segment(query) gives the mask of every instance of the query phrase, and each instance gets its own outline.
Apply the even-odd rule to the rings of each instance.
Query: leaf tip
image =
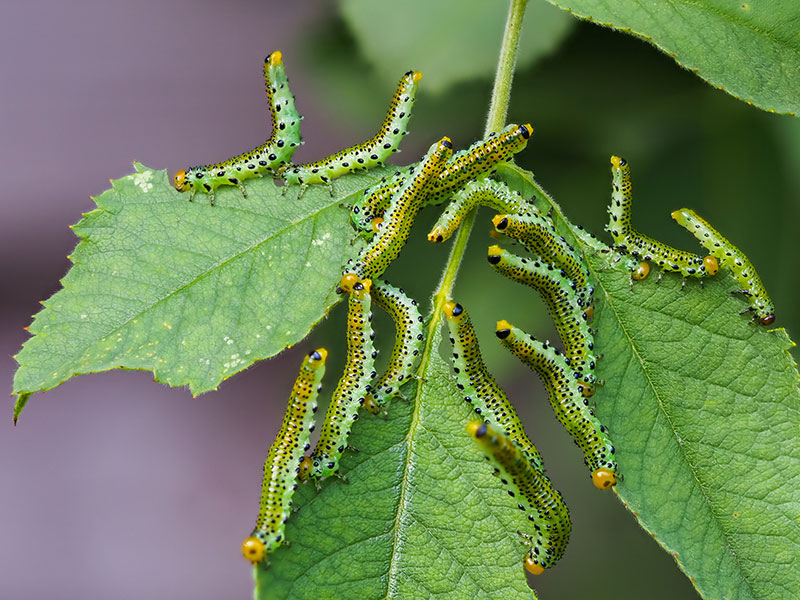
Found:
[[[32,394],[32,392],[18,394],[16,401],[13,412],[13,420],[14,426],[16,426],[20,414],[26,405],[28,400]]]

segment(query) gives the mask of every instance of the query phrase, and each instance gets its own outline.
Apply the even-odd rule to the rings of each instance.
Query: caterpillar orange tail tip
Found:
[[[254,565],[262,562],[266,555],[266,551],[264,543],[255,536],[247,537],[242,544],[242,552],[245,558]]]
[[[600,468],[593,472],[592,476],[592,480],[595,486],[599,489],[608,489],[615,485],[617,481],[614,473],[610,469]]]

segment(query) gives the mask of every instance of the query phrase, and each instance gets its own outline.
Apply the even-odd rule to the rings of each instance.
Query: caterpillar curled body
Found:
[[[337,474],[340,458],[347,446],[347,442],[353,423],[358,417],[358,411],[363,402],[368,386],[375,376],[374,367],[375,351],[373,345],[373,334],[371,326],[371,302],[370,298],[371,280],[363,280],[355,283],[349,295],[347,325],[347,351],[344,372],[332,396],[320,434],[320,438],[311,455],[300,462],[300,477],[317,479]]]
[[[539,374],[549,394],[549,399],[558,419],[564,426],[584,453],[584,459],[590,470],[594,485],[601,489],[607,489],[616,484],[617,465],[615,457],[615,450],[608,435],[607,430],[594,415],[571,373],[571,369],[564,356],[556,349],[540,342],[505,321],[498,321],[496,334],[504,346],[525,364]]]
[[[502,430],[520,450],[533,468],[539,470],[543,469],[541,455],[526,434],[514,407],[487,368],[482,359],[478,339],[468,314],[462,306],[453,302],[447,302],[444,307],[444,315],[448,326],[450,343],[453,347],[452,361],[458,389],[464,394],[464,398],[482,418]]]
[[[499,211],[517,214],[524,214],[536,209],[531,203],[523,199],[518,192],[512,192],[505,183],[486,179],[482,179],[468,183],[462,190],[456,192],[449,204],[427,236],[429,241],[438,243],[447,240],[457,229],[466,215],[476,206],[489,206]]]
[[[733,276],[742,288],[736,292],[744,294],[751,306],[749,310],[753,310],[756,320],[763,325],[772,325],[775,320],[774,306],[763,284],[752,263],[742,251],[732,244],[712,226],[692,210],[684,208],[673,212],[671,216],[682,226],[692,233],[709,253],[719,261],[720,266],[730,268]]]
[[[610,217],[608,229],[612,236],[617,250],[641,260],[655,261],[662,269],[678,273],[685,277],[704,277],[716,274],[719,268],[717,259],[713,256],[704,257],[666,245],[635,230],[631,223],[631,206],[632,200],[630,167],[626,160],[616,156],[611,156],[612,172],[612,200],[608,210]]]
[[[190,201],[198,190],[209,194],[213,206],[215,189],[224,185],[237,185],[246,197],[246,192],[242,182],[248,179],[267,175],[275,176],[280,168],[291,160],[292,154],[301,143],[300,128],[301,117],[297,113],[284,68],[281,52],[277,51],[270,54],[265,60],[264,68],[268,105],[272,118],[272,133],[265,143],[250,151],[218,163],[192,167],[177,172],[174,177],[174,185],[178,191],[190,191]]]
[[[363,143],[343,150],[320,160],[300,165],[287,165],[282,170],[281,177],[288,185],[299,184],[304,185],[326,183],[347,173],[382,165],[386,159],[396,152],[403,137],[407,132],[407,128],[419,81],[423,73],[410,71],[403,75],[400,81],[380,130],[374,137]]]
[[[423,319],[415,300],[408,297],[402,289],[395,287],[383,280],[373,280],[371,291],[372,301],[386,311],[393,320],[395,327],[395,342],[386,370],[369,390],[364,402],[365,409],[374,414],[378,414],[382,406],[399,393],[399,389],[412,375],[414,366],[419,355],[424,339]]]
[[[563,270],[573,283],[581,305],[587,307],[591,304],[594,287],[587,267],[580,253],[571,246],[557,231],[554,224],[550,219],[538,212],[532,212],[524,215],[514,214],[505,214],[497,215],[491,220],[496,230],[522,243],[531,253],[540,257],[542,262],[552,264]]]
[[[584,397],[591,397],[594,392],[596,358],[593,353],[594,345],[592,333],[587,323],[589,316],[580,303],[572,282],[565,272],[552,265],[531,259],[521,258],[495,245],[488,249],[488,261],[495,270],[509,278],[534,288],[540,293],[553,320],[564,345],[564,355],[574,378],[577,382]]]
[[[518,152],[525,148],[533,131],[530,124],[517,125],[513,123],[498,133],[493,133],[486,138],[473,143],[470,147],[455,153],[432,183],[426,203],[432,205],[440,204],[471,180],[491,172],[498,164],[508,161]],[[392,195],[414,171],[413,167],[397,171],[393,176],[367,189],[352,208],[351,217],[354,226],[358,231],[371,232],[373,221],[383,215]],[[380,188],[388,186],[388,190],[376,194]]]
[[[487,458],[492,462],[496,473],[507,488],[508,492],[518,503],[518,508],[526,512],[528,519],[533,525],[533,534],[520,533],[531,547],[525,559],[525,568],[534,575],[540,574],[547,568],[551,567],[562,557],[568,542],[571,530],[571,522],[568,509],[559,491],[554,488],[549,478],[540,470],[533,467],[512,441],[487,423],[477,420],[467,424],[467,431],[485,453]]]
[[[431,146],[429,150],[418,166],[413,176],[408,179],[393,196],[391,204],[375,237],[355,258],[348,261],[338,289],[347,292],[355,280],[378,277],[399,254],[406,242],[417,214],[424,204],[429,190],[430,182],[435,179],[452,154],[452,142],[446,137]]]
[[[241,546],[244,557],[255,564],[260,563],[280,546],[284,539],[285,524],[291,512],[291,499],[295,491],[300,462],[308,446],[308,442],[317,408],[316,400],[324,374],[327,352],[323,347],[309,353],[304,359],[298,376],[294,384],[283,421],[275,441],[271,446],[265,463],[259,512],[254,530]]]

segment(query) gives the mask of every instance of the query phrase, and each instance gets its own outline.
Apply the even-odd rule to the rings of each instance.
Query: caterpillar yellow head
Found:
[[[616,476],[612,470],[604,468],[600,468],[592,473],[592,480],[595,486],[600,489],[608,489],[616,484]]]
[[[650,271],[650,267],[649,263],[642,261],[638,266],[633,272],[631,276],[635,280],[643,280],[649,275]]]
[[[496,325],[496,335],[500,340],[509,338],[512,334],[512,330],[513,326],[509,322],[505,320],[499,320]]]
[[[320,348],[310,352],[308,356],[308,367],[315,370],[325,365],[328,354],[327,350],[324,348]]]
[[[612,156],[610,160],[611,164],[613,168],[619,168],[623,167],[627,165],[627,161],[623,158],[616,156]]]
[[[524,563],[525,569],[529,572],[534,575],[539,575],[545,571],[544,567],[537,563],[535,559],[530,555],[532,554],[527,554]]]
[[[247,537],[242,544],[242,552],[245,558],[252,563],[255,564],[262,562],[266,555],[266,549],[265,545],[261,540],[254,536]]]
[[[375,401],[371,395],[367,394],[364,399],[364,401],[362,405],[364,409],[373,414],[377,415],[380,413],[380,409]]]
[[[717,274],[719,270],[719,264],[717,258],[710,255],[703,258],[703,264],[705,267],[708,274],[713,276]]]
[[[447,319],[454,321],[458,321],[460,317],[464,314],[464,309],[461,305],[456,303],[452,301],[449,301],[444,304],[443,311]]]
[[[346,273],[340,280],[339,286],[337,291],[341,290],[340,294],[341,293],[349,293],[353,290],[353,286],[358,282],[359,278],[355,273]]]
[[[184,191],[185,186],[187,182],[186,181],[186,171],[182,169],[176,172],[174,176],[174,187],[180,192]]]
[[[487,433],[484,421],[479,420],[475,420],[467,423],[466,429],[470,436],[476,439],[482,437]]]
[[[282,53],[279,51],[275,51],[269,55],[268,60],[270,66],[279,66],[282,62]]]
[[[504,251],[503,251],[501,247],[497,245],[493,245],[489,247],[487,259],[490,264],[498,264]]]

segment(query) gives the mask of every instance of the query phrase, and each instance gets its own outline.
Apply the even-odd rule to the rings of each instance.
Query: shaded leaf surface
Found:
[[[497,40],[501,38],[507,14],[507,5],[493,0],[473,0],[467,4],[459,0],[440,0],[434,3],[423,0],[410,0],[400,5],[362,0],[344,0],[341,4],[342,14],[361,47],[363,55],[376,67],[379,75],[387,85],[396,84],[399,74],[412,69],[425,73],[424,89],[436,93],[442,93],[456,83],[481,78],[489,79],[495,73],[497,58]],[[571,30],[574,21],[541,2],[531,2],[528,6],[518,50],[517,65],[523,68],[553,51]],[[386,35],[387,28],[403,35]]]
[[[120,368],[152,370],[156,380],[174,386],[188,385],[195,395],[216,388],[221,381],[299,341],[339,298],[333,292],[342,265],[354,250],[347,211],[338,205],[382,175],[382,169],[337,180],[333,199],[324,187],[309,188],[298,201],[296,187],[283,196],[282,189],[266,178],[248,181],[246,199],[233,186],[217,194],[217,206],[208,206],[208,197],[198,193],[193,204],[170,186],[165,173],[137,165],[137,173],[115,180],[112,188],[95,199],[99,208],[87,214],[73,229],[82,240],[71,257],[74,265],[62,282],[64,288],[48,299],[30,327],[32,335],[16,358],[20,365],[14,380],[14,393],[24,395],[53,388],[74,375]]]
[[[553,4],[580,17],[642,37],[664,51],[708,82],[747,102],[771,111],[794,114],[800,111],[800,3],[777,1],[732,2],[720,0],[681,0],[670,2],[655,0],[548,0]],[[613,57],[623,69],[619,77],[624,77],[624,57]]]

